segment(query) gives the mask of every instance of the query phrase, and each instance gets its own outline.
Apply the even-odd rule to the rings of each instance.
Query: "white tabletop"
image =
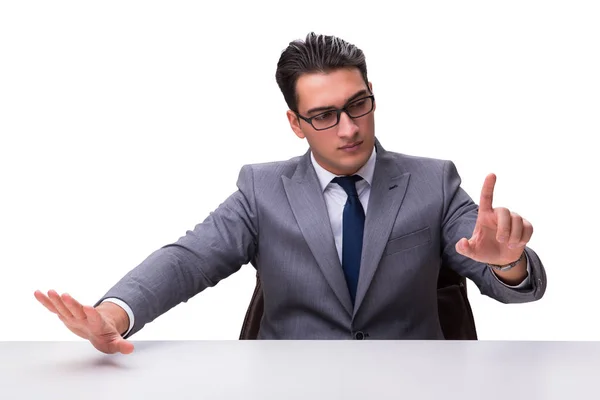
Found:
[[[507,342],[397,341],[190,341],[160,342],[134,342],[136,349],[132,355],[104,355],[85,342],[0,342],[0,399],[80,400],[111,399],[262,399],[374,399],[548,399],[575,400],[600,398],[600,342]]]

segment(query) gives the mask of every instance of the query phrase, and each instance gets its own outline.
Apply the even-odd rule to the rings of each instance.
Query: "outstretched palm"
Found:
[[[120,352],[126,354],[131,353],[134,348],[133,344],[122,338],[121,334],[117,330],[114,321],[104,315],[95,308],[90,306],[83,306],[68,294],[59,295],[56,291],[52,290],[46,295],[40,291],[35,292],[35,298],[50,311],[56,314],[69,330],[81,337],[90,341],[95,348],[102,352],[110,354]]]

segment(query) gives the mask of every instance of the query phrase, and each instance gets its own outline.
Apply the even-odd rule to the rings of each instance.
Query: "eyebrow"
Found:
[[[322,106],[320,107],[312,108],[307,111],[307,115],[316,112],[320,111],[324,111],[333,109],[337,109],[336,108],[335,106]],[[363,95],[368,94],[367,90],[363,89],[352,96],[346,100],[345,105]]]

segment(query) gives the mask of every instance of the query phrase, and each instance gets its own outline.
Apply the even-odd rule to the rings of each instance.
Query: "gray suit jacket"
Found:
[[[443,339],[437,308],[437,280],[441,263],[474,282],[482,293],[504,303],[530,302],[542,298],[546,287],[546,275],[542,263],[534,251],[526,249],[531,271],[531,286],[526,289],[512,289],[501,283],[488,267],[456,253],[455,244],[461,237],[471,237],[477,216],[477,206],[460,187],[460,178],[452,162],[404,155],[386,151],[377,140],[377,158],[365,224],[364,242],[356,302],[352,305],[337,253],[324,199],[309,153],[286,161],[244,166],[239,174],[238,189],[201,223],[176,242],[159,249],[126,275],[102,298],[115,297],[127,302],[135,316],[135,324],[128,337],[166,311],[234,273],[243,265],[252,263],[260,274],[264,297],[264,313],[258,339],[350,339],[355,331],[362,331],[371,339]]]

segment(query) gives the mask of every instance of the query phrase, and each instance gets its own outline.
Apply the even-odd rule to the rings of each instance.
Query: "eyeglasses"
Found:
[[[350,118],[354,119],[362,117],[372,112],[374,107],[374,94],[366,97],[360,98],[349,103],[344,107],[340,109],[335,109],[329,110],[309,118],[303,116],[296,112],[295,113],[298,117],[311,124],[314,129],[318,131],[329,129],[337,125],[340,120],[341,113],[345,112]]]

